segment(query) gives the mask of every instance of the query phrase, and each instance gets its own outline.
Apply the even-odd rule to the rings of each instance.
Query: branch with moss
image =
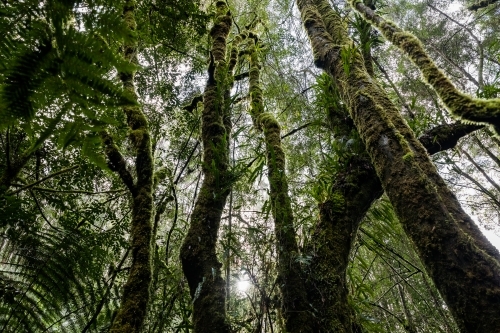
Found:
[[[408,56],[420,70],[427,83],[435,90],[440,98],[451,114],[456,118],[460,119],[465,123],[483,124],[491,125],[498,134],[500,133],[500,99],[478,99],[470,96],[459,91],[450,80],[437,66],[425,50],[423,45],[416,36],[399,28],[395,23],[385,19],[373,11],[358,0],[351,0],[352,7],[356,10],[367,20],[371,23],[390,41]]]
[[[473,4],[466,8],[469,10],[476,11],[482,8],[484,8],[488,6],[497,2],[499,1],[497,0],[482,0]]]
[[[134,83],[135,71],[119,73],[125,92],[135,104],[123,107],[130,133],[129,137],[135,152],[135,159],[136,179],[135,184],[131,182],[131,176],[125,174],[123,160],[119,161],[118,169],[122,179],[131,191],[132,197],[132,213],[130,234],[132,258],[128,277],[124,287],[120,307],[110,329],[112,333],[137,333],[141,331],[147,313],[150,296],[150,289],[152,273],[151,258],[152,223],[153,209],[153,174],[154,170],[152,155],[151,139],[147,119],[139,103]],[[138,65],[137,51],[137,25],[135,19],[136,2],[132,0],[126,0],[123,9],[123,18],[130,34],[123,46],[124,57],[132,64]],[[105,146],[113,148],[113,144]],[[116,153],[115,149],[109,152]]]
[[[221,275],[221,264],[217,258],[216,247],[222,213],[231,188],[231,176],[229,170],[229,139],[231,127],[229,104],[229,92],[233,82],[232,73],[236,59],[233,59],[233,55],[237,56],[239,52],[231,50],[227,61],[227,39],[232,23],[232,18],[227,5],[224,1],[217,1],[216,6],[216,15],[214,24],[210,31],[211,42],[210,61],[208,68],[208,78],[203,95],[202,129],[203,159],[202,169],[203,175],[203,180],[191,217],[189,228],[180,250],[180,256],[183,272],[187,280],[193,304],[193,324],[195,333],[204,332],[214,332],[230,333],[230,326],[226,319],[225,292],[225,283]]]
[[[417,139],[385,92],[366,72],[363,59],[347,34],[347,30],[339,15],[328,6],[316,7],[313,0],[298,0],[297,4],[312,46],[315,64],[331,75],[343,100],[346,104],[383,188],[387,194],[406,233],[412,241],[426,269],[443,296],[461,330],[465,332],[478,332],[495,331],[500,325],[500,315],[494,306],[500,299],[500,255],[461,207],[457,199],[440,176],[421,143]]]
[[[477,130],[482,128],[482,126],[465,124],[458,122],[450,124],[439,125],[427,131],[419,137],[419,140],[426,149],[429,154],[434,154],[441,151],[454,148],[456,145],[459,139]]]
[[[263,133],[266,149],[268,172],[268,178],[270,186],[270,199],[275,226],[276,246],[278,253],[278,278],[282,299],[281,306],[287,332],[295,333],[304,332],[313,332],[312,326],[314,319],[311,314],[311,309],[307,297],[307,292],[302,275],[302,270],[299,262],[296,257],[299,252],[294,225],[294,220],[291,202],[288,192],[288,183],[285,170],[286,157],[281,144],[281,131],[279,123],[271,113],[265,111],[264,106],[262,90],[260,82],[260,71],[261,67],[257,45],[258,37],[249,38],[248,56],[250,67],[249,91],[250,99],[250,113],[255,128]]]

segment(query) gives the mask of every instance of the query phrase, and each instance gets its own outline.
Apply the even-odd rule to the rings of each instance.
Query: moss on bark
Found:
[[[194,332],[230,332],[230,326],[226,319],[225,294],[225,283],[221,276],[221,263],[217,260],[216,249],[217,237],[223,210],[230,190],[231,182],[229,170],[229,137],[231,130],[231,122],[229,108],[229,92],[232,85],[232,72],[233,65],[232,51],[228,62],[226,59],[227,38],[232,24],[232,19],[226,3],[219,0],[216,5],[217,12],[215,21],[210,33],[212,42],[210,63],[208,71],[209,76],[203,95],[202,129],[203,157],[203,180],[191,218],[189,229],[180,251],[180,256],[184,274],[187,279],[193,303],[193,316]]]
[[[271,113],[264,110],[263,96],[260,81],[260,62],[256,44],[257,37],[255,35],[249,41],[249,55],[250,69],[249,80],[250,112],[255,128],[263,132],[266,148],[268,172],[268,177],[270,185],[270,199],[275,226],[276,244],[278,255],[278,282],[282,296],[281,305],[286,331],[292,333],[300,333],[313,332],[312,327],[315,318],[311,316],[311,307],[309,306],[301,267],[297,257],[299,250],[296,238],[291,200],[288,193],[288,183],[286,175],[286,158],[281,143],[281,131],[279,123]]]
[[[306,272],[308,299],[314,309],[315,323],[314,332],[361,332],[348,301],[348,291],[346,287],[346,272],[349,255],[361,221],[370,207],[372,202],[379,198],[383,193],[382,187],[369,158],[362,155],[352,156],[348,162],[349,168],[336,174],[333,183],[334,194],[324,202],[319,205],[320,213],[320,221],[315,227],[311,242],[307,247],[306,253],[311,256],[310,264]],[[419,139],[430,154],[447,149],[452,148],[459,138],[478,128],[473,125],[453,124],[439,126],[430,130],[423,135]],[[428,139],[437,137],[438,144],[432,139]]]
[[[498,136],[500,128],[500,99],[480,99],[474,98],[459,91],[450,80],[437,66],[425,50],[424,47],[418,38],[412,34],[401,29],[395,23],[383,18],[366,6],[359,0],[351,0],[352,7],[359,12],[362,16],[376,27],[385,37],[406,54],[415,64],[420,70],[424,78],[435,91],[453,116],[460,119],[465,123],[486,124],[493,126]]]
[[[497,2],[499,0],[481,0],[467,7],[467,9],[474,11],[476,11],[482,8],[484,8],[488,6]]]
[[[333,186],[334,192],[325,202],[319,204],[320,220],[316,226],[308,250],[311,260],[308,270],[307,281],[308,296],[315,313],[315,332],[338,332],[349,333],[362,332],[356,320],[354,312],[348,301],[348,294],[346,274],[350,252],[358,230],[359,224],[374,200],[380,197],[383,191],[374,169],[366,155],[364,156],[352,156],[349,161],[350,168],[336,174]]]
[[[130,130],[130,139],[135,151],[136,180],[134,185],[130,184],[130,177],[125,178],[120,174],[131,191],[132,197],[132,214],[130,235],[132,259],[128,278],[125,284],[120,307],[111,327],[110,331],[114,333],[131,333],[140,332],[146,317],[150,293],[151,275],[151,250],[153,202],[152,194],[153,180],[153,164],[150,135],[147,120],[138,102],[138,97],[135,91],[134,78],[135,72],[119,74],[125,90],[131,99],[137,102],[137,104],[123,107]],[[130,63],[137,64],[137,43],[135,37],[136,24],[134,13],[136,4],[134,0],[129,0],[124,4],[123,16],[131,37],[130,41],[124,45],[124,56]]]
[[[420,143],[415,137],[385,93],[368,74],[364,68],[362,56],[355,52],[349,62],[350,69],[348,73],[344,70],[340,49],[352,46],[352,41],[346,37],[339,38],[328,34],[321,14],[310,0],[297,0],[298,6],[313,48],[316,65],[332,75],[344,101],[348,104],[350,113],[358,130],[384,189],[389,197],[406,232],[414,244],[427,270],[446,301],[458,325],[463,332],[497,332],[500,325],[500,315],[495,305],[500,303],[500,269],[498,253],[480,233],[446,186]],[[330,8],[328,17],[338,29],[343,25]]]

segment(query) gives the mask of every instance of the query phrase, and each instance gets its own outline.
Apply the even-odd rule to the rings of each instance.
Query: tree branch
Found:
[[[49,179],[57,176],[64,173],[69,172],[79,167],[80,166],[76,165],[53,173],[35,182],[25,186],[11,193],[12,194],[16,194],[27,189],[29,189]]]
[[[289,136],[294,134],[299,131],[312,125],[315,125],[319,123],[316,121],[311,121],[313,122],[309,122],[302,125],[297,128],[296,128],[281,136],[281,139],[283,139]]]
[[[133,195],[136,189],[133,178],[131,174],[127,168],[127,164],[125,160],[120,152],[118,148],[114,143],[111,135],[105,131],[101,131],[100,135],[104,146],[104,151],[108,159],[108,165],[111,170],[115,172],[119,175],[123,182],[128,188]]]
[[[482,0],[466,8],[469,10],[473,11],[477,11],[477,10],[488,6],[497,2],[499,0]]]
[[[479,129],[483,128],[483,126],[477,125],[467,125],[457,121],[456,123],[450,124],[439,125],[422,134],[418,139],[426,149],[429,154],[431,155],[444,150],[450,149],[455,147],[459,139]]]

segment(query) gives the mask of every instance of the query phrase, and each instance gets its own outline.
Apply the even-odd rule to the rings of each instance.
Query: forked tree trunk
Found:
[[[349,257],[360,223],[374,200],[378,199],[383,194],[383,189],[366,152],[358,152],[345,161],[346,168],[337,172],[334,178],[332,192],[327,200],[319,204],[320,218],[319,222],[315,227],[310,243],[306,251],[312,257],[306,275],[308,298],[314,310],[316,332],[361,332],[353,311],[349,305],[346,274]],[[480,126],[456,124],[438,126],[425,133],[419,139],[430,154],[454,147],[458,139],[479,128]],[[352,123],[346,121],[349,117],[341,107],[336,110],[331,110],[328,114],[335,136],[349,136],[355,128]],[[360,27],[364,64],[369,74],[373,77],[373,69],[369,41],[370,25],[366,23]]]
[[[447,303],[460,329],[464,332],[500,332],[500,313],[497,308],[500,301],[500,266],[498,260],[498,252],[482,235],[468,215],[462,210],[456,198],[445,185],[421,144],[415,137],[385,93],[366,72],[362,58],[347,35],[346,30],[340,18],[325,1],[318,0],[319,6],[311,0],[297,0],[298,6],[314,52],[315,63],[333,77],[343,99],[349,107],[349,111],[359,132],[382,185],[390,200],[405,231],[416,247],[418,253],[428,272]]]
[[[379,180],[368,156],[358,155],[350,158],[348,162],[349,168],[337,173],[332,187],[334,194],[324,202],[319,204],[320,220],[313,233],[311,243],[308,247],[307,254],[311,256],[311,262],[306,275],[308,298],[314,310],[315,320],[315,332],[342,332],[349,333],[361,332],[353,312],[348,302],[348,295],[346,275],[349,257],[360,223],[365,216],[372,203],[384,193]],[[439,126],[424,133],[419,139],[430,154],[453,148],[459,138],[477,129],[475,125],[452,124]],[[429,140],[430,136],[438,140]]]

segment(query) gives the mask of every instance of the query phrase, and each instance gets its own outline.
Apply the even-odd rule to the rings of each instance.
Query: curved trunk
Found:
[[[319,205],[320,215],[320,221],[316,226],[312,236],[312,244],[308,246],[307,253],[312,257],[306,277],[309,303],[313,306],[316,320],[316,332],[357,332],[359,329],[347,299],[348,293],[346,286],[346,273],[349,257],[360,223],[374,201],[381,197],[383,190],[374,168],[367,156],[354,156],[348,162],[349,168],[337,174],[333,183],[334,194],[327,200]],[[475,125],[452,124],[438,126],[423,134],[419,140],[430,154],[454,147],[458,139],[477,129]]]
[[[209,76],[203,96],[202,139],[204,153],[203,160],[203,180],[191,218],[189,229],[180,251],[180,257],[184,274],[187,279],[193,303],[193,316],[194,332],[230,332],[230,326],[226,320],[225,293],[225,283],[221,275],[221,263],[217,260],[216,249],[217,237],[223,210],[230,191],[231,181],[228,169],[229,161],[229,137],[231,129],[231,124],[228,109],[228,80],[232,77],[226,62],[226,40],[233,22],[225,1],[218,1],[216,21],[210,32],[212,40],[211,57],[208,72]]]
[[[368,74],[364,68],[363,60],[349,38],[339,16],[332,10],[325,12],[309,0],[297,0],[298,6],[313,48],[316,65],[326,71],[333,77],[363,140],[381,183],[392,203],[405,231],[414,244],[428,272],[443,296],[462,332],[499,332],[500,314],[496,306],[500,301],[500,266],[498,260],[498,253],[480,233],[477,228],[460,206],[456,198],[445,185],[421,144],[415,137],[385,93]]]
[[[355,157],[349,161],[350,168],[341,173],[337,174],[333,186],[334,192],[329,199],[319,205],[320,215],[320,220],[312,236],[313,244],[310,248],[309,253],[312,257],[309,267],[310,271],[307,279],[309,295],[309,299],[315,311],[316,323],[315,332],[340,332],[344,333],[361,332],[356,320],[352,309],[348,302],[348,294],[346,272],[349,260],[349,255],[357,233],[359,225],[373,201],[380,197],[383,191],[375,172],[367,157]]]

